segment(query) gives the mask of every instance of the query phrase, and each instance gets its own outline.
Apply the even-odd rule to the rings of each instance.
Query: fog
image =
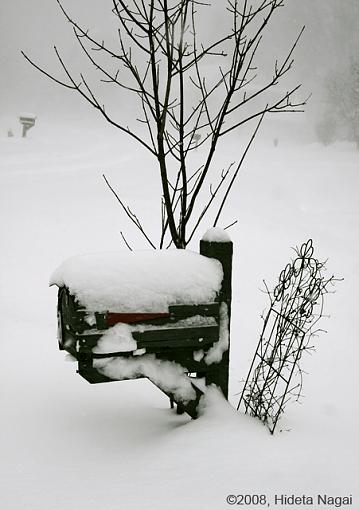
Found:
[[[26,62],[19,50],[23,50],[42,66],[61,78],[62,74],[53,50],[54,44],[58,47],[65,60],[74,71],[80,72],[84,66],[80,50],[73,38],[70,25],[66,21],[55,0],[33,0],[27,3],[16,0],[0,0],[0,32],[1,36],[0,55],[1,72],[0,85],[0,129],[3,136],[8,128],[19,129],[17,118],[22,111],[31,112],[49,122],[79,125],[84,122],[104,123],[80,97],[48,80]],[[322,85],[331,72],[342,68],[359,47],[359,32],[357,28],[359,20],[359,6],[357,0],[288,0],[268,28],[263,43],[263,49],[258,54],[257,64],[271,72],[276,57],[283,57],[294,42],[302,26],[307,26],[295,53],[295,65],[290,77],[291,84],[303,83],[303,95],[313,94],[306,108],[308,118],[314,115],[321,100]],[[111,13],[112,1],[99,2],[86,0],[69,1],[64,0],[64,4],[74,18],[100,38],[114,41],[116,27],[114,17]],[[211,7],[205,9],[201,21],[207,25],[209,34],[224,23],[225,9],[224,1],[216,0]],[[116,100],[120,108],[127,108],[130,103],[122,104],[118,94]],[[114,92],[109,88],[108,93],[110,97]]]

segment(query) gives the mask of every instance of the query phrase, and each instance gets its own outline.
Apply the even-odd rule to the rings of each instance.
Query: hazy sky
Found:
[[[69,25],[62,15],[55,0],[32,0],[28,2],[17,0],[0,0],[0,63],[1,67],[0,84],[0,127],[2,131],[13,122],[22,111],[29,111],[49,117],[75,117],[82,118],[87,115],[88,106],[76,95],[48,81],[29,65],[20,54],[21,48],[40,63],[61,76],[53,52],[53,45],[56,44],[62,52],[67,62],[75,68],[78,60]],[[296,53],[296,79],[303,83],[306,90],[316,89],[330,69],[339,68],[348,57],[352,47],[358,48],[359,18],[358,0],[287,0],[287,7],[282,9],[271,30],[267,35],[266,46],[269,52],[273,54],[283,52],[289,47],[303,24],[307,26],[302,42]],[[64,0],[64,4],[75,17],[97,34],[106,33],[106,27],[113,28],[114,19],[111,13],[112,0]],[[208,18],[205,20],[210,30],[216,27],[221,12],[225,7],[225,0],[213,0],[214,9],[208,9]]]

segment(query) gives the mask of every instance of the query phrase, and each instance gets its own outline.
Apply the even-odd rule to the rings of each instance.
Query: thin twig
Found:
[[[136,215],[133,214],[128,207],[126,207],[121,199],[114,189],[112,187],[104,174],[103,175],[103,180],[104,178],[106,184],[116,198],[117,200],[128,217],[141,233],[145,238],[152,248],[156,249],[156,247],[152,241],[150,239],[144,230]]]

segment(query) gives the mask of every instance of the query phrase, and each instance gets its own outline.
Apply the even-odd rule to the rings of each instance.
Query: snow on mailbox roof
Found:
[[[173,250],[153,250],[99,253],[81,255],[75,256],[63,262],[51,276],[50,285],[66,286],[79,302],[90,311],[159,312],[167,312],[169,305],[178,304],[195,304],[213,302],[220,288],[223,275],[222,264],[218,261],[187,250]]]
[[[21,118],[31,118],[36,119],[36,115],[32,113],[27,112],[23,112],[18,116]]]

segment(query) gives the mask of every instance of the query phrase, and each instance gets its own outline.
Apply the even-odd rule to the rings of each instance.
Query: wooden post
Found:
[[[200,242],[200,254],[220,261],[222,265],[224,275],[219,296],[220,310],[222,302],[227,305],[228,321],[228,339],[230,340],[231,299],[232,297],[232,268],[233,244],[231,240],[215,241],[209,241],[204,238]],[[220,387],[227,400],[228,398],[229,374],[229,344],[228,350],[223,353],[222,360],[218,363],[214,363],[210,365],[208,371],[205,375],[207,384],[213,383]],[[220,321],[223,320],[220,316]]]

